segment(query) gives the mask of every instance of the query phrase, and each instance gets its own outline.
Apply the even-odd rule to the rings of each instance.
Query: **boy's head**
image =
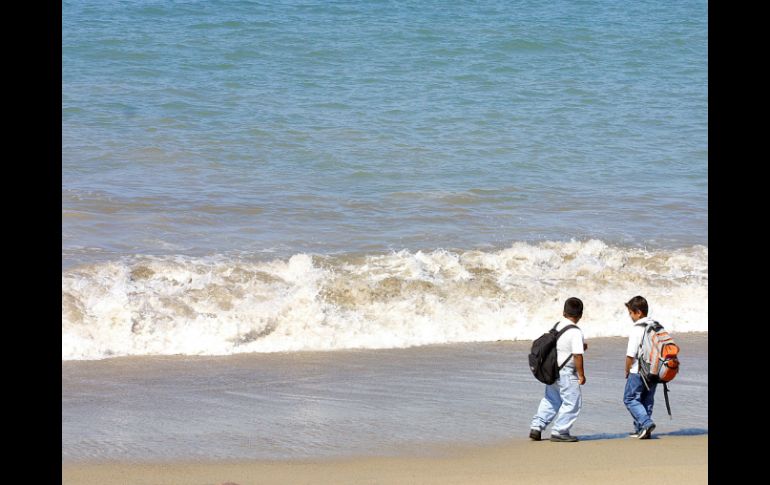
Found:
[[[582,317],[583,309],[583,303],[580,299],[573,297],[566,299],[564,305],[564,309],[563,313],[565,317],[572,317],[578,319]]]
[[[642,317],[646,317],[648,313],[648,302],[644,297],[640,296],[635,296],[625,303],[625,307],[626,306],[633,321],[635,321]]]

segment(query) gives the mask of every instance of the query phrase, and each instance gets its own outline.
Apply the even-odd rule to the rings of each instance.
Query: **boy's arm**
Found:
[[[630,369],[633,365],[639,346],[642,336],[637,330],[638,327],[633,327],[631,334],[628,341],[626,353],[625,366],[625,376],[627,379],[630,372]]]
[[[583,354],[573,354],[573,357],[575,364],[576,371],[578,376],[579,384],[581,385],[585,384],[586,380],[584,372],[583,359]]]
[[[632,366],[634,361],[633,357],[626,356],[625,363],[625,377],[628,378],[630,370]]]

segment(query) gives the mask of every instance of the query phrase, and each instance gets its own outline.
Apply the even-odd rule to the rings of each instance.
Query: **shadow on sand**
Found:
[[[656,439],[660,436],[683,436],[708,435],[708,429],[698,428],[686,428],[666,433],[654,433],[650,439]],[[582,436],[578,435],[579,440],[583,441],[598,440],[602,440],[628,438],[628,433],[602,433],[596,434]]]

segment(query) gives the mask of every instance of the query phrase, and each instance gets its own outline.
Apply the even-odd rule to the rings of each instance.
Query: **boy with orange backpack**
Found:
[[[630,437],[641,439],[649,439],[656,425],[652,420],[655,391],[658,383],[663,383],[668,414],[671,415],[668,399],[667,383],[677,375],[679,368],[678,354],[680,349],[661,325],[647,316],[648,304],[643,296],[636,296],[625,303],[630,317],[635,324],[630,333],[627,347],[625,363],[626,384],[624,391],[624,403],[634,419],[635,432]]]

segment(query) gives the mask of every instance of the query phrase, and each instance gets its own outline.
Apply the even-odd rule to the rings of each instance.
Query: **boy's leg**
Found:
[[[650,384],[648,391],[645,387],[641,393],[640,400],[641,404],[643,405],[648,416],[651,418],[653,413],[654,401],[657,384],[658,383]]]
[[[582,407],[582,394],[577,375],[571,370],[559,374],[561,383],[560,396],[562,402],[552,429],[552,435],[569,435],[569,431],[576,420]]]
[[[533,418],[530,428],[541,431],[545,429],[555,416],[557,411],[561,405],[561,398],[559,394],[559,381],[556,382],[545,387],[545,394],[539,405],[536,415]]]
[[[635,421],[635,426],[638,425],[637,430],[649,427],[653,422],[648,414],[646,409],[641,400],[642,392],[647,390],[638,373],[630,373],[626,381],[623,400],[625,405]]]

